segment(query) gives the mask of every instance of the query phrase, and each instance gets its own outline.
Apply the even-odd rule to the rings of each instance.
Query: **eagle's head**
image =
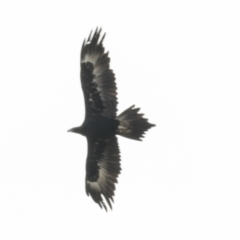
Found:
[[[83,130],[82,126],[78,126],[80,127],[75,127],[68,130],[68,132],[71,132],[80,134],[85,135],[83,134]]]

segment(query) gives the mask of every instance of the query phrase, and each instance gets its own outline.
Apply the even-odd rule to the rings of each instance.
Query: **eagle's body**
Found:
[[[88,40],[83,42],[81,53],[81,81],[85,102],[85,107],[86,113],[84,122],[81,126],[70,129],[69,131],[81,134],[86,136],[88,144],[88,153],[86,167],[86,191],[88,196],[90,194],[94,201],[107,210],[107,208],[102,197],[103,195],[111,209],[113,200],[115,185],[117,178],[121,171],[120,162],[120,154],[116,134],[129,138],[137,140],[141,140],[145,131],[155,125],[148,123],[147,119],[143,118],[143,114],[138,114],[139,108],[130,107],[117,117],[117,96],[115,78],[114,74],[109,67],[110,59],[104,49],[102,44],[105,34],[99,42],[101,30],[96,29],[93,37],[89,36]]]
[[[100,138],[104,138],[116,135],[117,134],[117,130],[119,125],[119,121],[117,119],[107,118],[109,117],[95,116],[91,116],[93,117],[86,118],[82,126],[75,128],[75,132],[76,132],[83,135],[87,137]]]

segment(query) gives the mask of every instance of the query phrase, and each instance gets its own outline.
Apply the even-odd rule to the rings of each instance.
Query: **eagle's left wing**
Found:
[[[105,117],[114,118],[116,117],[117,107],[117,96],[115,77],[113,71],[109,67],[110,59],[105,51],[102,43],[104,39],[105,33],[101,39],[100,38],[101,29],[97,29],[91,38],[91,33],[88,40],[83,42],[81,53],[81,81],[85,102],[86,118],[95,115],[100,115]]]
[[[120,164],[120,153],[116,136],[113,136],[108,138],[104,139],[87,138],[88,144],[88,153],[86,165],[86,192],[88,196],[90,194],[94,201],[102,208],[102,205],[107,211],[107,208],[101,195],[103,195],[107,202],[110,208],[112,208],[111,201],[113,202],[113,199],[115,187],[115,183],[117,183],[117,178],[120,173],[121,169]]]

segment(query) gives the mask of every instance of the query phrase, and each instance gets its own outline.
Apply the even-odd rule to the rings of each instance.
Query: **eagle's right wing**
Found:
[[[120,173],[121,169],[120,164],[120,153],[118,145],[117,136],[113,136],[105,139],[87,138],[88,144],[88,153],[86,165],[86,192],[88,196],[90,194],[94,201],[102,208],[102,205],[107,211],[107,208],[102,197],[102,194],[107,202],[110,208],[112,208],[111,201],[113,202],[113,199],[115,187],[115,183],[117,183],[117,178]]]
[[[101,40],[99,40],[100,36],[101,30],[96,29],[94,34],[91,38],[91,33],[87,41],[83,42],[81,53],[81,83],[85,101],[86,117],[100,115],[105,117],[114,118],[116,117],[117,107],[117,96],[115,77],[113,71],[109,67],[110,59],[107,52],[106,54],[102,43],[106,34],[104,34]]]

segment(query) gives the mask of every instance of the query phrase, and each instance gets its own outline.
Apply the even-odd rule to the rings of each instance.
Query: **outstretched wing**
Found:
[[[117,96],[115,78],[113,71],[109,67],[110,59],[108,56],[108,51],[106,54],[102,43],[104,39],[105,33],[99,42],[101,30],[96,29],[94,34],[91,38],[91,32],[86,42],[85,39],[82,46],[81,55],[81,82],[85,101],[86,117],[94,115],[99,115],[112,118],[115,118],[117,110]]]
[[[103,195],[106,200],[110,208],[112,209],[111,200],[113,203],[113,199],[115,187],[115,183],[117,183],[117,178],[120,173],[121,169],[120,164],[120,153],[117,139],[115,136],[105,139],[95,139],[87,138],[88,142],[88,153],[86,167],[86,192],[88,196],[90,194],[94,201],[99,204],[100,208],[104,207],[107,212],[107,208],[102,197]]]

